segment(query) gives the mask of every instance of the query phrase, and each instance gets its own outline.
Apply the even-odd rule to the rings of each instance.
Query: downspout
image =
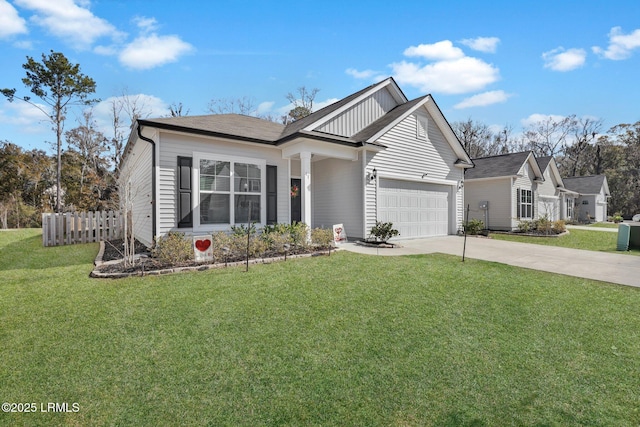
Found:
[[[152,237],[155,241],[156,235],[156,144],[153,140],[142,135],[141,130],[141,126],[142,125],[138,124],[137,129],[137,133],[139,138],[145,141],[150,143],[152,146],[152,175],[151,179],[152,191],[151,199],[152,209]]]

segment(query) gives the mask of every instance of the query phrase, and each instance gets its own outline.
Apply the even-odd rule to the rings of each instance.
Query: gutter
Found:
[[[152,146],[152,175],[151,179],[152,191],[151,199],[152,209],[152,237],[155,241],[156,235],[156,144],[153,140],[142,135],[141,131],[142,125],[138,122],[137,131],[138,137],[143,140],[150,143]]]

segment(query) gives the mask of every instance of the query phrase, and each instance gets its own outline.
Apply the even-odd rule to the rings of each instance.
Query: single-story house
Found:
[[[536,207],[540,200],[538,188],[544,181],[543,173],[532,151],[526,151],[473,159],[475,167],[466,171],[465,176],[465,209],[469,207],[469,220],[474,219],[482,220],[486,229],[497,230],[516,230],[519,220],[530,220],[536,218]]]
[[[343,224],[348,238],[365,238],[376,221],[392,222],[402,238],[455,234],[463,225],[463,188],[464,170],[473,167],[473,163],[430,94],[409,101],[391,77],[342,99],[306,117],[285,125],[243,115],[233,114],[140,119],[135,122],[121,162],[119,179],[122,187],[128,189],[126,200],[131,207],[135,235],[144,244],[151,245],[156,237],[175,231],[197,234],[229,230],[231,226],[255,222],[260,225],[301,221],[314,228]]]
[[[564,178],[565,186],[569,189],[579,194],[576,201],[575,208],[575,213],[576,217],[579,221],[598,222],[607,221],[608,217],[607,205],[607,201],[610,196],[606,175],[594,175],[592,176],[574,177]]]

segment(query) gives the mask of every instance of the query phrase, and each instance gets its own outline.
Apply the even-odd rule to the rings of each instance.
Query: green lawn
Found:
[[[3,402],[50,402],[79,403],[79,413],[0,413],[0,425],[99,425],[148,426],[205,425],[442,426],[565,425],[636,426],[640,423],[640,289],[613,285],[484,262],[443,255],[400,257],[374,257],[345,252],[272,264],[212,271],[119,280],[90,279],[91,262],[98,250],[95,244],[43,249],[38,231],[0,232],[0,396]]]
[[[588,225],[589,227],[600,228],[612,228],[617,229],[619,225],[620,224],[608,222],[596,222],[598,223],[593,223]]]
[[[498,240],[503,240],[527,243],[571,248],[622,254],[640,255],[640,249],[633,249],[629,251],[617,251],[617,233],[605,232],[605,231],[570,229],[568,234],[556,237],[544,237],[522,236],[510,234],[492,233],[491,237]]]

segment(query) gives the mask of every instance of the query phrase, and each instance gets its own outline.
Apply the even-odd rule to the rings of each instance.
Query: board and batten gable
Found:
[[[427,109],[422,107],[406,117],[378,139],[376,142],[387,148],[377,153],[367,152],[365,168],[368,172],[376,168],[379,177],[435,184],[441,183],[449,193],[449,204],[455,203],[456,208],[452,212],[449,222],[449,233],[454,234],[462,226],[463,210],[463,190],[458,190],[457,183],[463,180],[463,169],[454,166],[458,158],[442,132]],[[378,189],[375,183],[365,183],[365,191],[364,204],[366,209],[365,228],[366,234],[377,220],[376,193]],[[419,123],[426,123],[426,137],[419,135]]]
[[[137,239],[147,247],[151,247],[154,243],[153,228],[153,211],[152,176],[154,172],[152,162],[154,145],[146,141],[140,139],[131,148],[120,167],[120,175],[118,179],[121,188],[128,192],[130,200],[129,205],[132,215],[132,227]],[[145,129],[145,137],[156,140],[157,136],[155,132],[151,134]],[[125,202],[122,193],[120,198],[121,207]]]
[[[384,88],[375,92],[344,112],[313,130],[340,136],[350,137],[356,134],[383,116],[397,106],[398,104],[387,88]]]
[[[159,215],[157,226],[157,233],[162,235],[170,231],[178,231],[188,233],[210,232],[212,227],[189,228],[178,228],[177,183],[177,157],[194,157],[193,178],[194,187],[198,181],[197,172],[199,167],[195,162],[195,158],[204,154],[213,156],[218,155],[228,158],[251,159],[277,167],[277,222],[288,222],[290,217],[289,210],[289,193],[290,189],[289,160],[282,158],[281,151],[274,147],[228,140],[214,137],[198,136],[168,131],[161,131],[159,141],[159,179],[157,191],[158,195]],[[194,208],[198,203],[197,188],[194,188],[193,201]],[[194,210],[194,216],[198,211]],[[194,227],[196,223],[194,217]]]

